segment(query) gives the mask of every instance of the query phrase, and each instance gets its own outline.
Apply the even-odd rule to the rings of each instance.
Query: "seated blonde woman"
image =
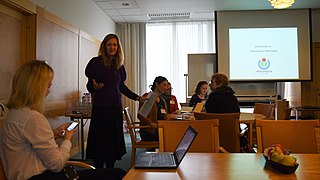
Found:
[[[43,114],[45,111],[45,97],[50,93],[50,89],[54,75],[54,71],[46,62],[40,61],[28,61],[17,70],[12,81],[12,91],[7,105],[9,111],[0,133],[0,154],[5,174],[7,179],[18,180],[30,179],[39,180],[55,180],[68,179],[64,169],[65,165],[70,156],[70,152],[72,145],[71,141],[76,129],[70,130],[67,129],[70,123],[61,124],[57,129],[52,130],[49,122]],[[101,169],[79,170],[77,172],[80,179],[122,179],[126,173],[124,170],[117,168]],[[59,146],[54,139],[62,138],[61,144]]]

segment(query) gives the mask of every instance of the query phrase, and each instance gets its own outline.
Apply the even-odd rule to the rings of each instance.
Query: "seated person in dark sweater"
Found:
[[[227,76],[223,74],[219,73],[215,73],[212,77],[210,87],[212,91],[209,96],[205,104],[205,108],[207,113],[235,113],[240,112],[239,104],[238,100],[235,96],[234,93],[235,93],[232,88],[228,86],[229,84],[229,80]]]

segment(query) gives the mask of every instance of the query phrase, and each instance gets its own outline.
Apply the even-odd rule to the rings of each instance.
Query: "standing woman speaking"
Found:
[[[123,64],[124,60],[124,57],[120,41],[117,35],[113,34],[108,34],[101,43],[98,56],[91,59],[87,65],[85,70],[85,74],[88,78],[87,89],[93,95],[92,100],[92,117],[89,129],[87,146],[86,157],[93,160],[95,168],[103,168],[105,162],[106,167],[114,167],[115,160],[121,160],[121,158],[126,152],[123,130],[123,120],[121,94],[123,94],[133,100],[140,101],[140,96],[134,93],[125,85],[126,76],[126,71]]]

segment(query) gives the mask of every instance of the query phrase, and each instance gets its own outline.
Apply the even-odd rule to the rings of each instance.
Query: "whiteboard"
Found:
[[[215,73],[217,68],[216,61],[216,54],[212,53],[207,53],[205,54],[188,54],[188,97],[192,96],[197,85],[199,81],[206,81],[209,83],[211,79],[211,76]]]

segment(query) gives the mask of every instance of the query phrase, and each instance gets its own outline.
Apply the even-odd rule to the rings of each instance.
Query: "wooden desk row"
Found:
[[[256,119],[265,119],[265,116],[261,114],[253,113],[249,113],[241,112],[240,115],[239,122],[242,123],[247,124],[248,128],[249,137],[249,145],[251,146],[253,143],[252,138],[253,126]],[[182,115],[173,114],[169,114],[167,118],[173,120],[181,118],[179,117]],[[195,118],[190,118],[193,119]],[[177,118],[178,116],[179,118]]]
[[[305,179],[307,180],[320,179],[320,154],[293,154],[297,159],[299,166],[295,173],[291,174],[283,174],[272,169],[269,164],[266,164],[262,154],[236,153],[188,153],[180,165],[177,169],[137,169],[131,168],[123,180],[137,179],[142,180],[153,179],[151,180],[160,179],[170,180],[191,179],[199,179],[203,180],[214,179],[237,179],[235,180],[244,179]]]

